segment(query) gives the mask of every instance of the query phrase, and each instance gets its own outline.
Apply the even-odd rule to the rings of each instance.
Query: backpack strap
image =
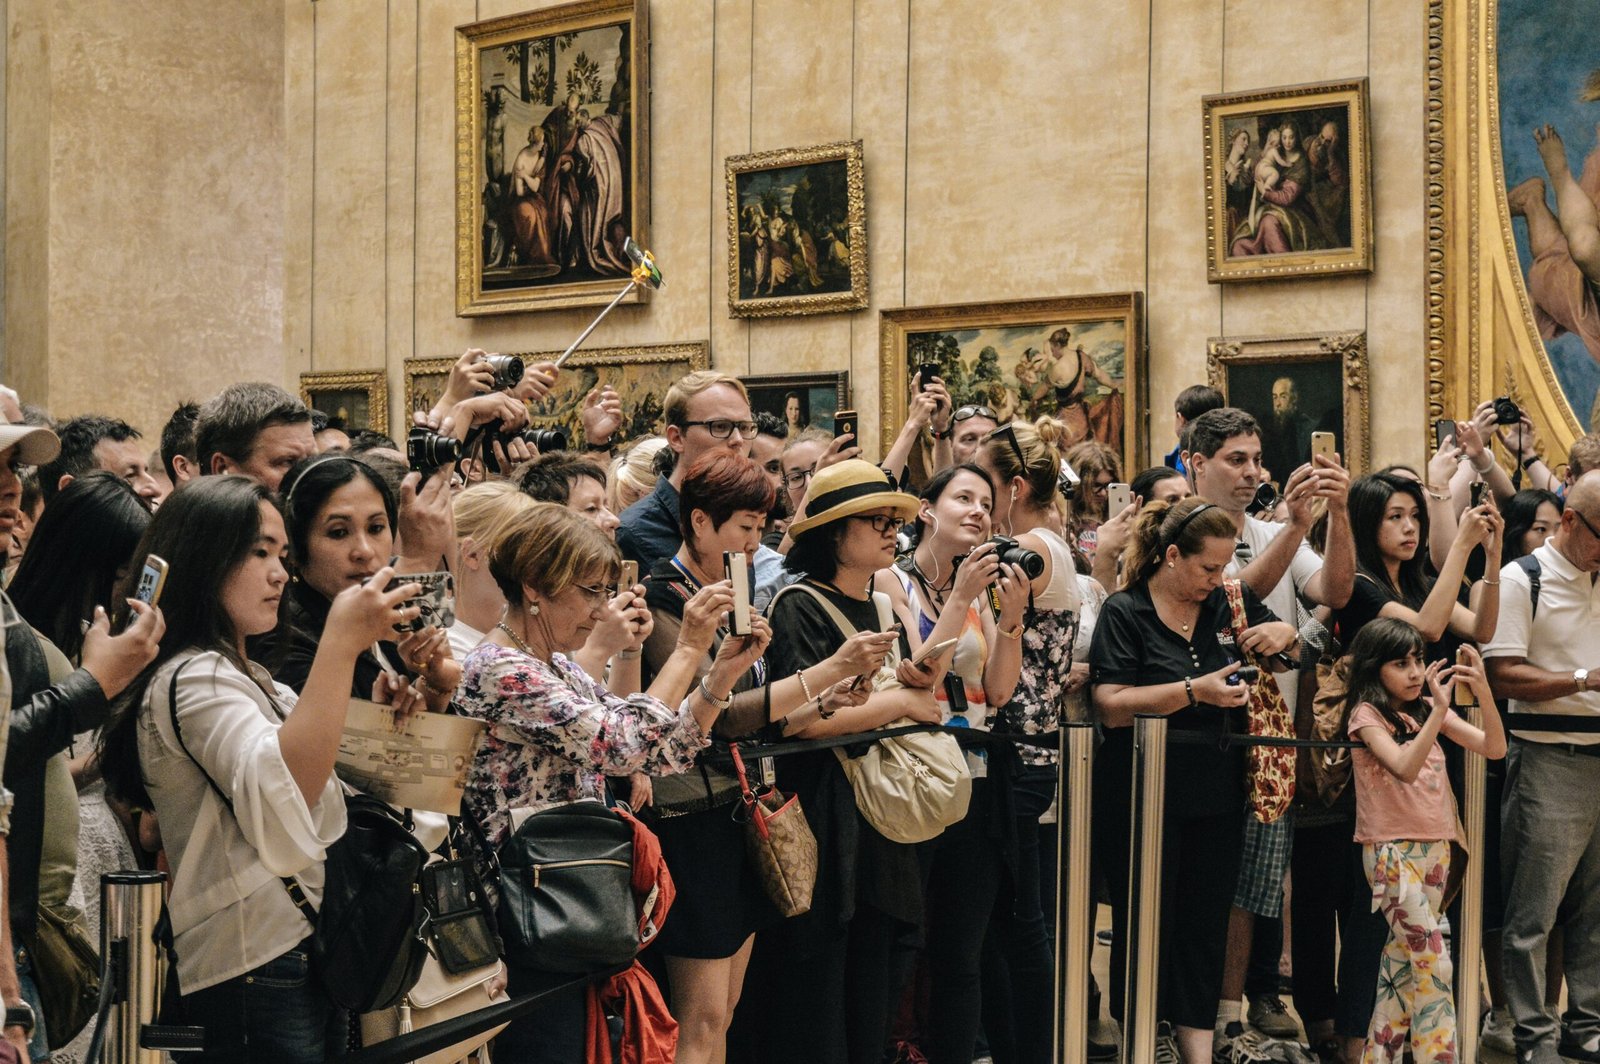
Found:
[[[179,665],[174,671],[168,689],[169,702],[173,731],[181,750],[197,768],[215,793],[237,822],[237,816],[232,802],[205,768],[191,752],[183,737],[176,703],[178,678],[193,658]],[[297,880],[290,876],[280,876],[280,880],[292,902],[314,928],[316,924],[317,911],[311,904]]]
[[[845,617],[841,611],[823,594],[804,580],[800,580],[781,589],[775,594],[768,607],[769,614],[780,598],[786,594],[795,591],[804,592],[816,601],[824,610],[830,620],[846,639],[856,634],[857,630]],[[879,617],[883,617],[883,607],[879,605]],[[888,603],[885,596],[884,603]]]
[[[1531,553],[1516,559],[1516,564],[1524,571],[1528,578],[1530,587],[1530,621],[1536,616],[1539,597],[1541,588],[1542,566],[1538,558]]]

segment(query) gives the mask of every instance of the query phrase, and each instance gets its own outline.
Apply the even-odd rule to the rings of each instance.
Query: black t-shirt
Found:
[[[1342,648],[1347,651],[1363,627],[1380,616],[1384,607],[1392,602],[1401,602],[1400,598],[1386,583],[1380,582],[1363,573],[1354,580],[1350,599],[1345,606],[1334,612],[1335,632]],[[1426,645],[1425,656],[1427,661],[1444,660],[1452,663],[1462,640],[1447,628],[1440,639]]]
[[[1161,622],[1146,586],[1110,595],[1097,621],[1090,652],[1091,682],[1143,687],[1167,684],[1213,672],[1240,658],[1232,643],[1232,621],[1225,590],[1219,587],[1203,602],[1190,640]],[[1243,747],[1220,748],[1220,743],[1171,743],[1168,748],[1167,810],[1201,816],[1238,809],[1243,799]],[[1244,711],[1202,703],[1168,715],[1170,730],[1221,734],[1245,731]],[[1106,728],[1100,763],[1118,777],[1131,772],[1133,727]],[[1246,617],[1251,627],[1278,619],[1246,585],[1244,589]]]

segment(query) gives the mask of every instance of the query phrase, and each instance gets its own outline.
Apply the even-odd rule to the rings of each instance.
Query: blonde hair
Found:
[[[598,577],[605,581],[613,581],[620,575],[621,559],[617,547],[587,519],[559,504],[536,502],[512,518],[489,554],[489,570],[513,609],[523,602],[523,585],[527,583],[546,596],[553,596],[580,582]]]
[[[659,436],[648,436],[640,439],[612,460],[608,479],[607,494],[608,507],[618,515],[630,505],[653,490],[657,476],[655,461],[660,452],[667,447],[667,441]]]
[[[744,384],[738,378],[713,370],[704,370],[691,373],[679,379],[670,386],[663,400],[663,412],[665,424],[682,427],[688,419],[688,405],[693,397],[715,386],[726,385],[733,387],[748,404],[748,394]]]
[[[819,442],[825,445],[831,444],[834,439],[833,435],[815,426],[808,427],[788,437],[781,453],[786,453],[793,448],[804,443]]]
[[[456,495],[452,503],[454,522],[458,540],[471,538],[481,551],[488,554],[510,526],[516,517],[536,504],[534,500],[521,492],[512,481],[496,480],[470,486]]]

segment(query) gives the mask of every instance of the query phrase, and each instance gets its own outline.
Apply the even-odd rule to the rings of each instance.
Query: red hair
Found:
[[[680,490],[680,524],[685,540],[692,540],[691,515],[697,509],[711,518],[713,528],[720,528],[735,512],[750,511],[766,514],[773,504],[775,491],[765,471],[749,459],[723,450],[700,458],[690,469]]]

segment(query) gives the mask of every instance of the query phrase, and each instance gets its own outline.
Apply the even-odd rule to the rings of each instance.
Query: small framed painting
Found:
[[[348,432],[366,429],[388,434],[388,391],[384,370],[303,373],[299,378],[301,399],[309,407],[325,414]]]
[[[850,408],[849,371],[806,374],[751,376],[740,378],[748,391],[752,413],[768,412],[786,423],[790,436],[814,425],[832,434],[834,430],[834,415],[837,410]]]

